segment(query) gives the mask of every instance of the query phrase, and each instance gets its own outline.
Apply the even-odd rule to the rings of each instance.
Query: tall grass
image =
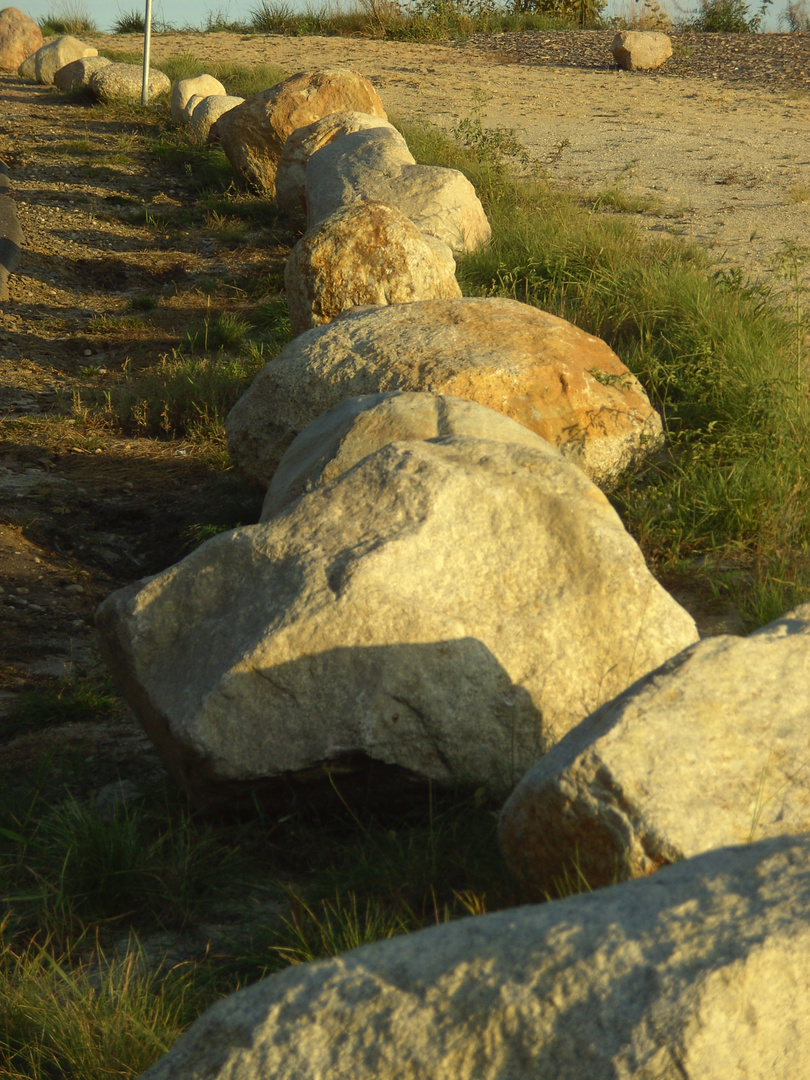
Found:
[[[251,13],[250,28],[255,32],[300,36],[316,34],[360,35],[395,40],[425,41],[468,36],[474,33],[490,33],[523,30],[544,30],[596,25],[607,0],[516,0],[506,5],[490,0],[411,0],[407,3],[398,3],[393,0],[366,0],[349,7],[326,3],[318,6],[310,4],[302,8],[282,0],[262,0]]]
[[[418,159],[462,168],[482,194],[493,229],[492,246],[461,261],[458,272],[465,293],[506,296],[543,308],[606,340],[642,383],[663,420],[668,450],[633,476],[625,476],[610,495],[655,570],[666,578],[685,577],[734,600],[749,626],[759,625],[810,595],[810,502],[806,497],[810,461],[810,371],[800,343],[797,359],[796,318],[763,287],[746,282],[739,274],[719,271],[704,252],[672,239],[649,242],[633,225],[616,216],[594,213],[545,182],[518,179],[509,161],[492,155],[493,135],[485,133],[464,149],[434,132],[407,128],[405,134]]]
[[[61,0],[54,10],[47,13],[39,23],[43,36],[64,35],[75,35],[98,32],[98,26],[90,15],[86,5],[79,0]]]

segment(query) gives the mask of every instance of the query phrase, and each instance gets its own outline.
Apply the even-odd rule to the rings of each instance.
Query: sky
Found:
[[[247,21],[253,9],[261,5],[259,0],[160,0],[153,0],[153,26],[163,21],[178,27],[204,28],[208,13],[235,21]],[[60,9],[85,11],[103,32],[111,30],[117,19],[134,11],[145,12],[145,0],[15,0],[14,4],[36,21],[51,13],[58,13]],[[774,0],[766,20],[765,29],[772,30],[778,29],[778,15],[786,6],[788,0]],[[319,8],[324,0],[278,0],[279,5],[298,9],[308,6]],[[634,8],[633,0],[609,0],[607,11]],[[679,7],[697,8],[697,0],[680,0]],[[758,10],[760,0],[748,1],[751,12]],[[675,7],[665,2],[661,7]]]

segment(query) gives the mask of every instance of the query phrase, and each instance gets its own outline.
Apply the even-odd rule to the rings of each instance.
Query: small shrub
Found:
[[[138,10],[134,10],[121,15],[114,23],[112,32],[117,34],[140,33],[144,33],[145,27],[145,16],[143,12]]]
[[[758,32],[762,24],[766,10],[773,0],[764,0],[758,12],[750,16],[746,0],[700,0],[700,8],[696,15],[685,23],[688,28],[698,32],[717,33],[751,33]]]

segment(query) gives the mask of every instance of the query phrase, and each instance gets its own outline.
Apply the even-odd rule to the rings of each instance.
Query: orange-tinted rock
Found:
[[[331,113],[350,111],[365,112],[386,119],[386,114],[380,99],[370,82],[357,72],[346,69],[326,69],[319,71],[297,74],[283,82],[248,99],[240,106],[220,117],[211,132],[220,142],[234,169],[249,183],[274,195],[276,173],[280,154],[289,135],[298,128],[306,126]]]
[[[301,334],[264,368],[227,418],[229,450],[239,470],[267,484],[288,445],[313,419],[347,397],[393,391],[430,391],[470,399],[505,414],[546,439],[598,483],[608,482],[624,468],[644,458],[661,440],[662,425],[640,384],[605,342],[550,314],[513,300],[497,298],[466,298],[454,300],[433,300],[373,308]]]
[[[0,70],[16,72],[21,64],[43,45],[43,36],[38,26],[32,19],[17,8],[9,7],[0,11]]]
[[[360,305],[399,304],[428,299],[461,297],[461,292],[455,276],[455,262],[448,246],[419,231],[410,219],[393,206],[378,202],[362,202],[339,211],[305,234],[291,253],[285,269],[285,281],[292,331],[297,333],[331,321],[344,310]]]

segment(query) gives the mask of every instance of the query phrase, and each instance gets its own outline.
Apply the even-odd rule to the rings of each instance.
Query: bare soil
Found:
[[[23,264],[10,281],[11,299],[0,311],[0,725],[25,692],[64,686],[63,680],[100,672],[93,643],[92,610],[114,588],[173,563],[185,549],[189,528],[200,522],[256,520],[259,496],[229,472],[223,458],[194,443],[149,439],[85,423],[81,397],[107,389],[183,342],[193,320],[245,307],[252,279],[277,283],[292,237],[283,222],[269,220],[234,244],[215,222],[183,221],[193,196],[195,176],[161,168],[149,150],[150,126],[4,74],[0,79],[0,157],[8,163],[26,241]],[[678,74],[620,72],[611,66],[608,50],[612,34],[578,39],[564,35],[540,35],[455,45],[418,45],[338,38],[283,38],[224,34],[165,34],[152,39],[155,59],[188,52],[202,60],[275,63],[290,71],[344,64],[370,76],[392,116],[427,121],[449,130],[470,113],[476,91],[484,92],[483,123],[513,128],[551,179],[634,209],[633,216],[651,234],[676,234],[712,249],[720,261],[764,281],[774,280],[773,260],[786,240],[807,243],[810,200],[810,114],[802,76],[778,78],[789,67],[775,35],[770,35],[776,58],[761,84],[736,76],[730,44],[713,74],[688,75],[688,41],[676,56]],[[70,725],[52,736],[86,758],[83,785],[92,792],[141,763],[147,772],[159,766],[131,719],[118,726]],[[704,633],[736,628],[732,613],[714,608],[706,597],[683,595]],[[37,749],[26,735],[3,746],[3,771],[22,769]],[[140,39],[99,36],[96,45],[134,52]],[[153,310],[133,318],[132,303],[145,294],[155,300]],[[213,296],[208,282],[231,283]]]

